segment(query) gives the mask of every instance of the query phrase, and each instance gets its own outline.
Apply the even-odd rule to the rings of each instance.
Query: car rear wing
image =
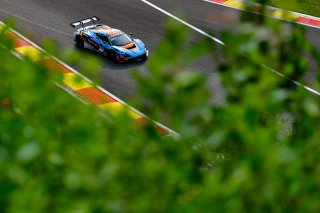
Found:
[[[95,22],[95,21],[99,21],[100,19],[99,17],[93,16],[95,17],[88,18],[78,21],[70,23],[70,26],[74,28],[80,25],[83,27],[85,27],[84,23],[85,24],[91,22],[92,22],[94,26]]]

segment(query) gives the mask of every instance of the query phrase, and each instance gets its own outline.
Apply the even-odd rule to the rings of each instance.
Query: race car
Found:
[[[123,31],[109,27],[110,26],[99,24],[94,23],[101,19],[95,16],[93,17],[70,23],[70,26],[74,28],[79,27],[73,34],[74,39],[76,47],[89,49],[99,53],[113,60],[120,62],[130,62],[141,61],[147,59],[148,55],[148,51],[144,43],[140,40],[136,38],[131,34],[124,33]],[[85,26],[85,24],[93,22],[91,25]]]

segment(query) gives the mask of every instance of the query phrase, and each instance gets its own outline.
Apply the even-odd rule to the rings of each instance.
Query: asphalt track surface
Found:
[[[147,44],[151,57],[159,42],[164,37],[164,25],[170,17],[140,0],[59,0],[0,0],[0,19],[4,20],[9,17],[14,17],[17,23],[17,30],[28,34],[28,37],[36,43],[41,45],[41,42],[46,38],[54,40],[63,49],[75,48],[72,38],[73,29],[69,26],[70,22],[78,20],[95,15],[101,18],[101,23],[132,33]],[[199,0],[149,0],[149,2],[170,13],[177,16],[203,31],[213,32],[218,39],[221,31],[225,29],[233,29],[237,27],[237,21],[239,17],[239,11]],[[114,63],[97,55],[95,56],[102,59],[102,70],[99,76],[101,82],[101,86],[122,99],[126,99],[132,97],[136,94],[136,86],[132,78],[131,73],[132,68],[136,68],[142,72],[146,72],[146,62],[130,64],[120,64]],[[215,62],[213,58],[205,57],[192,66],[210,78],[214,78],[214,72]],[[307,28],[307,37],[316,46],[320,47],[320,30],[313,28]],[[204,38],[205,36],[195,31],[190,42],[196,42]],[[213,89],[220,90],[217,88],[213,85]]]

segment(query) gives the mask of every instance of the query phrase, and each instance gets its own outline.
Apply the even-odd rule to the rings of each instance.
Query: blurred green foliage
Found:
[[[318,17],[320,17],[320,1],[316,0],[285,0],[287,1],[279,0],[272,0],[270,1],[268,0],[268,5],[280,8],[285,10],[297,12],[306,14]],[[245,1],[259,2],[261,2],[257,0],[247,0]]]
[[[295,80],[303,82],[304,76],[309,70],[310,57],[319,64],[319,52],[308,43],[303,29],[287,23],[280,23],[245,13],[237,31],[232,33],[224,32],[221,37],[227,45],[222,48],[222,56],[218,54],[212,41],[206,40],[190,46],[186,45],[190,32],[182,26],[171,22],[167,25],[166,34],[148,63],[148,74],[134,73],[139,89],[138,108],[154,119],[163,121],[182,135],[177,138],[160,136],[151,126],[138,126],[125,115],[115,117],[100,111],[93,106],[83,104],[53,84],[61,81],[61,75],[48,72],[41,63],[35,64],[27,58],[20,61],[7,50],[13,46],[1,32],[0,67],[0,122],[0,213],[77,212],[235,212],[318,212],[320,208],[318,200],[320,193],[319,97],[270,72],[263,64],[282,73]],[[225,103],[218,105],[211,100],[216,94],[208,88],[208,79],[195,71],[190,71],[190,64],[203,54],[210,55],[219,62],[217,73],[225,91]],[[318,87],[319,78],[314,78],[313,86]],[[74,62],[78,59],[73,54],[69,54]],[[294,121],[294,126],[285,115]]]

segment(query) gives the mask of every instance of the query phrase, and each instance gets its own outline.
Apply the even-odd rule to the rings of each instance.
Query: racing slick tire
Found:
[[[113,61],[117,61],[117,55],[115,51],[113,50],[112,49],[109,53],[109,58]]]
[[[76,41],[75,46],[78,48],[84,48],[84,41],[79,37],[78,37],[74,40]]]

